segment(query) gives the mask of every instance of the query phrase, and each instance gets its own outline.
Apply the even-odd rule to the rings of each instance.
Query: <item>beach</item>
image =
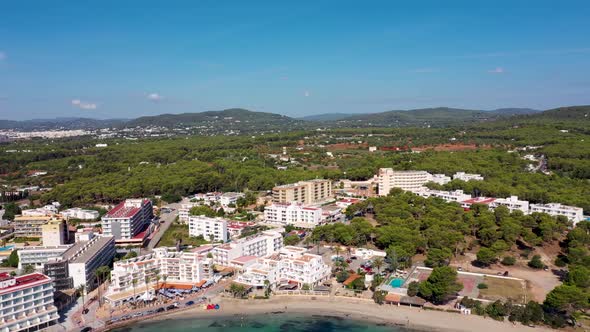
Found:
[[[378,305],[370,301],[350,298],[332,297],[288,296],[276,296],[268,300],[239,300],[227,298],[219,299],[216,303],[220,304],[220,310],[205,310],[200,306],[154,318],[149,321],[191,318],[190,319],[224,317],[247,317],[253,315],[276,314],[297,314],[309,316],[322,316],[359,321],[364,321],[422,331],[551,331],[544,327],[537,327],[533,328],[508,322],[501,322],[475,315],[462,315],[455,313],[443,312],[402,306]]]

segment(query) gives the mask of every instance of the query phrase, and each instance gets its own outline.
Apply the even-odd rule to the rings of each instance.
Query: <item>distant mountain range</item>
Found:
[[[218,111],[210,111],[197,113],[165,114],[153,116],[145,116],[129,120],[123,119],[114,119],[102,120],[83,118],[64,118],[18,121],[0,120],[0,129],[32,130],[79,129],[155,127],[175,128],[196,127],[201,127],[213,133],[232,131],[243,133],[260,131],[312,129],[319,126],[326,127],[396,127],[419,126],[441,127],[493,121],[511,118],[515,121],[537,121],[552,120],[557,121],[586,120],[590,121],[590,106],[571,106],[542,111],[525,108],[505,108],[488,111],[450,108],[444,107],[407,110],[395,110],[378,113],[358,114],[330,113],[294,118],[273,113],[257,112],[237,108]]]

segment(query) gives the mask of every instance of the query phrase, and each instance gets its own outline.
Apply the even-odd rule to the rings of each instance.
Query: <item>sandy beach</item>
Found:
[[[199,306],[180,312],[173,313],[155,318],[152,320],[162,320],[174,318],[185,318],[241,316],[264,314],[293,313],[297,314],[330,316],[362,321],[369,321],[380,324],[386,324],[424,331],[550,331],[550,329],[542,327],[533,328],[517,324],[496,321],[492,319],[474,315],[467,316],[451,313],[400,306],[378,305],[370,301],[356,299],[319,297],[315,298],[304,296],[276,296],[269,300],[239,300],[224,298],[218,301],[222,309],[217,310],[205,310]]]

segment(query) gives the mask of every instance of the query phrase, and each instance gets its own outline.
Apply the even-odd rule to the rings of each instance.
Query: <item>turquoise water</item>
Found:
[[[394,278],[390,283],[391,286],[395,288],[401,287],[403,285],[404,281],[405,280],[398,278]]]
[[[411,331],[406,329],[395,326],[387,325],[378,325],[373,323],[358,321],[354,321],[338,317],[314,316],[304,316],[280,314],[263,315],[242,317],[217,317],[210,319],[206,318],[190,319],[167,319],[159,321],[149,322],[141,322],[131,326],[118,329],[112,331],[123,332],[154,332],[158,331],[175,332],[195,331],[204,332],[298,332],[374,332]]]
[[[6,251],[11,250],[15,247],[12,245],[8,246],[0,247],[0,251]]]

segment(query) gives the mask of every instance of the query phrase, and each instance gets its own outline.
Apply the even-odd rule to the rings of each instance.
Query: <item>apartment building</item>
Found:
[[[429,179],[430,182],[432,182],[442,185],[449,183],[452,179],[448,176],[444,174],[432,174]]]
[[[73,219],[86,220],[98,220],[99,216],[100,216],[98,211],[78,208],[73,208],[65,210],[64,210],[60,212],[61,216],[67,220]]]
[[[237,200],[240,198],[246,197],[244,193],[232,192],[227,192],[222,194],[219,198],[219,202],[222,206],[227,207],[230,205],[237,205]]]
[[[130,240],[139,234],[144,232],[153,218],[152,202],[148,199],[127,199],[119,204],[103,216],[101,223],[104,236],[114,236],[116,240]]]
[[[433,177],[427,171],[395,171],[390,168],[380,168],[378,174],[378,192],[379,196],[387,196],[393,188],[399,188],[405,191],[417,192],[424,189],[424,185]]]
[[[313,179],[315,180],[302,181],[292,184],[288,184],[274,187],[272,191],[273,202],[278,203],[289,203],[312,204],[328,200],[328,199],[333,197],[332,188],[332,184],[330,180],[320,179]]]
[[[211,259],[207,257],[207,251],[186,252],[178,252],[173,249],[164,247],[154,249],[152,253],[126,260],[115,262],[111,274],[111,285],[105,298],[114,306],[142,295],[141,291],[134,292],[134,288],[143,290],[154,295],[157,283],[162,286],[164,282],[169,287],[181,285],[192,287],[197,283],[211,279],[213,275],[211,268]],[[166,281],[161,277],[166,275]],[[138,283],[133,285],[133,279]],[[146,276],[148,282],[146,286]]]
[[[26,216],[30,217],[35,216],[50,216],[58,213],[58,209],[60,205],[59,203],[55,202],[56,203],[46,205],[42,207],[39,208],[22,210],[21,213],[22,216]]]
[[[198,206],[203,204],[199,202],[190,202],[188,203],[183,203],[178,210],[178,215],[179,221],[186,224],[188,222],[190,215],[190,211],[193,207]]]
[[[252,236],[236,240],[213,248],[212,252],[214,264],[224,266],[230,266],[230,262],[235,259],[242,256],[252,256],[261,257],[269,255],[279,250],[283,245],[283,238],[280,231],[270,230]]]
[[[462,172],[456,172],[453,176],[453,180],[461,180],[466,182],[472,180],[479,181],[483,181],[484,179],[484,177],[479,174],[473,174]]]
[[[67,240],[67,229],[65,221],[60,219],[53,219],[44,224],[41,226],[42,234],[42,238],[43,246],[60,246],[65,244]]]
[[[323,261],[322,256],[308,253],[306,249],[298,247],[288,246],[283,248],[279,252],[267,257],[258,259],[257,262],[247,267],[245,271],[237,277],[236,281],[257,288],[265,288],[265,280],[270,282],[271,287],[277,287],[292,283],[297,283],[299,287],[307,284],[312,287],[318,285],[329,278],[331,274],[331,268]]]
[[[14,236],[17,237],[42,238],[42,226],[48,223],[53,217],[48,215],[42,216],[27,216],[21,215],[15,217],[12,223],[14,230]]]
[[[226,242],[228,241],[228,220],[221,218],[213,218],[205,216],[189,216],[188,220],[189,230],[189,236],[197,237],[200,236],[207,240],[221,241]]]
[[[541,213],[545,213],[553,216],[557,216],[561,215],[566,217],[576,225],[580,221],[584,220],[583,209],[578,207],[564,205],[557,203],[550,203],[546,204],[530,204],[530,212],[532,213],[536,212]]]
[[[37,269],[43,268],[44,264],[52,258],[61,257],[72,245],[62,245],[58,246],[31,246],[20,249],[17,252],[19,258],[19,262],[18,269],[23,269],[25,266],[30,265]]]
[[[59,318],[58,310],[54,305],[54,291],[51,279],[43,274],[36,273],[15,277],[10,276],[8,273],[0,273],[0,332],[25,331],[35,331],[44,329],[56,323]]]
[[[272,223],[276,223],[284,225],[294,225],[304,227],[314,227],[318,225],[322,222],[322,209],[318,207],[311,207],[300,204],[273,203],[272,205],[265,207],[264,216],[265,222]]]

